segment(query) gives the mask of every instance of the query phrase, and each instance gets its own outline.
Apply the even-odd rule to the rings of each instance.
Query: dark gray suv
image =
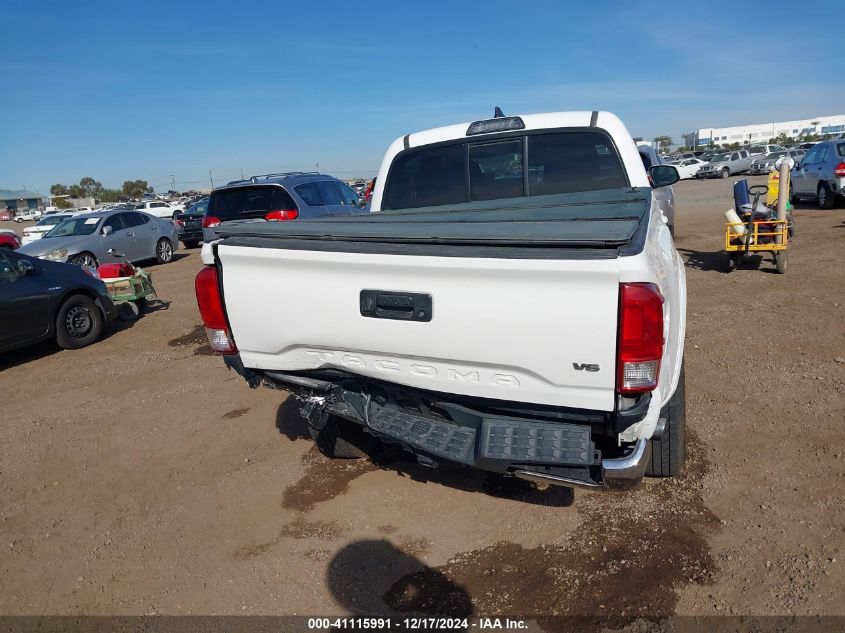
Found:
[[[317,173],[288,172],[284,173],[253,176],[249,179],[234,181],[212,191],[202,223],[204,241],[208,242],[216,238],[214,228],[222,224],[233,221],[277,221],[301,218],[313,219],[321,216],[370,212],[355,191],[343,182],[331,176]]]

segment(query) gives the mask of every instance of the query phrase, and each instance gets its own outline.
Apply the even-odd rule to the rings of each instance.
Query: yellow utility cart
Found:
[[[789,240],[791,236],[791,219],[777,220],[773,211],[769,214],[759,211],[758,205],[760,197],[768,192],[767,185],[755,185],[748,190],[755,197],[750,210],[740,212],[735,219],[740,221],[726,221],[725,226],[725,250],[728,256],[728,272],[733,271],[739,266],[743,258],[752,253],[771,253],[778,273],[782,274],[787,272]]]

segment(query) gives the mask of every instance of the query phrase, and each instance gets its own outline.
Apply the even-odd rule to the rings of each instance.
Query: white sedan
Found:
[[[137,205],[136,209],[159,218],[172,219],[176,214],[184,211],[184,205],[174,204],[159,200],[147,200]]]
[[[680,179],[687,179],[694,178],[703,165],[707,164],[707,162],[696,158],[690,158],[679,161],[673,165],[678,169]]]
[[[27,244],[36,241],[42,237],[55,226],[64,220],[72,216],[72,214],[66,213],[60,213],[58,214],[49,214],[42,219],[36,224],[25,229],[22,234],[22,244]]]

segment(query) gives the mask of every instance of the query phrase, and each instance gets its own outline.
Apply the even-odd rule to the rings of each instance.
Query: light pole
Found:
[[[171,174],[171,190],[174,191],[175,191],[175,178],[174,174]]]
[[[319,162],[316,162],[315,165],[315,169],[318,174],[319,172]]]

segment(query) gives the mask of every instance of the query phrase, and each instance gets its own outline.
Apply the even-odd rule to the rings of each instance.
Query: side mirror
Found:
[[[654,188],[657,188],[671,185],[679,181],[680,179],[678,171],[676,167],[671,165],[655,165],[649,168],[649,177]]]
[[[31,262],[27,260],[20,260],[17,265],[19,273],[24,276],[37,274],[40,270]]]
[[[109,235],[112,233],[113,229],[110,225],[107,225],[102,228],[102,234],[104,237]]]

